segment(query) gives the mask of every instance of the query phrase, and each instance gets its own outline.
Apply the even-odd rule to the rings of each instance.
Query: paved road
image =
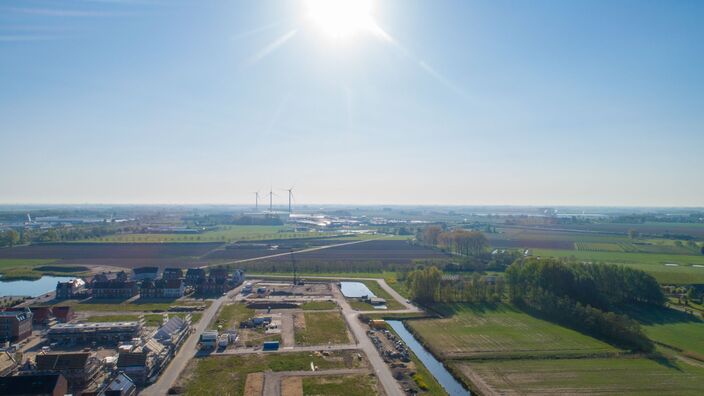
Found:
[[[274,354],[279,353],[302,352],[328,351],[351,350],[357,350],[358,346],[355,344],[334,344],[332,345],[300,346],[287,347],[274,351],[264,351],[260,348],[240,348],[230,349],[220,352],[213,352],[210,356],[252,354],[259,353]]]
[[[281,396],[281,380],[286,377],[299,377],[322,376],[349,375],[361,374],[362,375],[370,373],[368,369],[331,369],[333,370],[311,371],[297,371],[275,372],[266,372],[264,378],[264,383],[263,396]]]
[[[239,286],[213,302],[209,308],[204,311],[202,316],[191,335],[185,341],[177,353],[155,383],[143,390],[139,395],[152,395],[159,396],[166,395],[168,391],[174,384],[191,359],[197,354],[197,345],[200,334],[206,330],[221,306],[227,299],[233,298],[238,294],[243,286]]]
[[[358,319],[359,312],[354,311],[344,297],[338,288],[334,288],[333,291],[342,310],[343,315],[357,343],[358,348],[364,351],[376,375],[384,389],[387,396],[400,396],[404,394],[398,383],[393,377],[388,365],[383,361],[376,348],[372,343]]]

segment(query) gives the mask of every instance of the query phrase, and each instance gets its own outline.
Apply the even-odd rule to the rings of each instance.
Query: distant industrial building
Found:
[[[36,374],[60,373],[65,377],[68,384],[69,391],[75,394],[79,393],[94,382],[100,371],[100,364],[98,359],[90,353],[80,352],[76,353],[58,353],[38,354],[35,359],[35,366],[34,370]]]
[[[29,308],[8,308],[0,312],[0,341],[6,341],[15,342],[23,340],[31,335],[32,328],[33,314]]]
[[[63,344],[89,344],[94,342],[98,344],[115,344],[121,341],[128,341],[138,336],[142,327],[139,322],[100,322],[98,323],[84,323],[74,324],[68,323],[58,324],[50,328],[47,335],[50,342],[55,342]]]
[[[86,283],[81,279],[77,278],[72,280],[63,282],[63,281],[57,282],[55,298],[59,300],[66,299],[72,299],[81,296],[85,293],[85,289]]]
[[[9,396],[64,396],[69,394],[67,380],[61,373],[52,373],[50,374],[40,374],[0,377],[0,395]]]

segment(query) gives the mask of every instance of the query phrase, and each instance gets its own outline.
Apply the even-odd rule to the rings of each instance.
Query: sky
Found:
[[[0,203],[254,203],[254,192],[273,190],[281,204],[292,186],[296,203],[367,204],[704,206],[704,23],[704,1],[564,1],[372,0],[363,15],[343,11],[341,20],[322,17],[312,0],[0,0]],[[336,31],[352,22],[349,31]]]

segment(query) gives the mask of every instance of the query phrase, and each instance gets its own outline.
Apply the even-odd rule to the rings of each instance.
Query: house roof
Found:
[[[146,366],[148,354],[145,352],[127,352],[125,353],[119,353],[117,365],[119,367]]]
[[[155,338],[160,339],[166,338],[170,338],[174,334],[178,332],[183,329],[186,324],[184,320],[177,316],[173,316],[160,328],[156,331]]]
[[[139,267],[134,269],[133,268],[133,272],[136,274],[153,273],[158,273],[158,267]]]
[[[60,378],[63,377],[61,373],[56,373],[52,374],[24,375],[17,376],[0,377],[0,394],[9,396],[14,395],[24,395],[47,394],[51,394],[55,389]]]
[[[0,372],[4,372],[4,371],[17,365],[17,363],[10,354],[5,351],[4,352],[0,352]]]
[[[37,370],[52,370],[75,369],[81,369],[86,366],[90,355],[89,353],[50,353],[45,355],[40,354],[35,357]]]
[[[122,394],[126,394],[130,389],[135,388],[135,385],[131,378],[122,372],[118,374],[100,394],[101,395]]]

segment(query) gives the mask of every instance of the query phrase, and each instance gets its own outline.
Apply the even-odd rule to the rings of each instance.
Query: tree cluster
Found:
[[[459,229],[448,231],[443,231],[439,226],[429,226],[418,233],[417,237],[422,244],[441,248],[454,253],[465,256],[475,256],[485,252],[489,245],[488,240],[482,232]]]
[[[554,321],[606,340],[620,346],[641,351],[652,351],[653,345],[640,328],[639,324],[626,316],[610,312],[625,304],[640,303],[659,305],[664,304],[665,298],[658,284],[652,276],[642,271],[611,265],[565,263],[555,259],[540,260],[533,259],[512,264],[506,272],[506,279],[511,299],[520,306],[527,308]]]
[[[7,230],[0,233],[0,247],[12,247],[20,242],[20,234],[14,230]]]
[[[406,283],[413,299],[419,302],[428,303],[440,302],[445,303],[465,302],[470,303],[495,303],[499,302],[504,291],[504,281],[502,277],[490,277],[482,276],[475,272],[470,278],[458,275],[446,275],[435,266],[431,266],[409,272],[405,277]]]

